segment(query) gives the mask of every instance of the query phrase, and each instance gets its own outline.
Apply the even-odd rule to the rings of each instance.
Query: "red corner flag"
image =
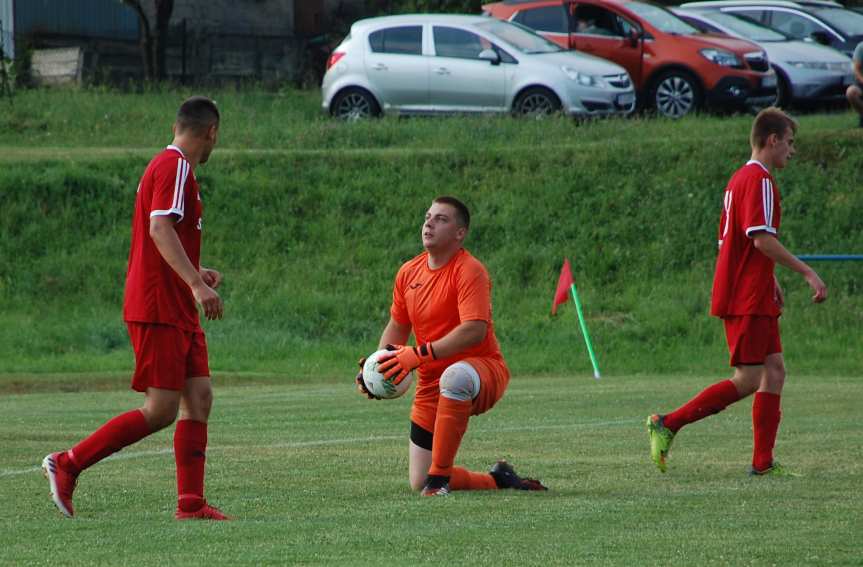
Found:
[[[564,303],[568,300],[570,289],[574,282],[569,260],[565,259],[561,270],[557,287],[555,294],[551,311],[552,315],[556,314],[557,306]]]

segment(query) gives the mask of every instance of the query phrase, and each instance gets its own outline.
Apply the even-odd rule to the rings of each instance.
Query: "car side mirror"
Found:
[[[496,65],[500,64],[500,58],[498,54],[495,50],[491,49],[483,49],[479,54],[478,59],[488,61],[492,65]]]
[[[810,37],[816,42],[820,44],[830,46],[830,38],[829,34],[825,31],[819,30],[811,32]]]

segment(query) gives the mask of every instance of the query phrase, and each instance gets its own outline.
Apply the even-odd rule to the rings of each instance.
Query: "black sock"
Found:
[[[449,476],[435,475],[428,475],[426,481],[425,488],[432,489],[436,489],[441,488],[445,486],[449,483],[450,478]]]

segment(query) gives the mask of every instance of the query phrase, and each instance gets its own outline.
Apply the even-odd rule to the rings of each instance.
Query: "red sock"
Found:
[[[174,447],[177,477],[178,501],[178,510],[185,512],[192,512],[197,510],[204,504],[204,482],[207,440],[207,423],[190,420],[179,420],[176,425],[174,440]]]
[[[497,489],[497,485],[493,477],[487,473],[476,473],[460,467],[452,467],[450,479],[450,490],[490,490]]]
[[[432,462],[428,475],[451,476],[455,457],[468,424],[472,405],[472,401],[460,401],[440,396],[437,410],[432,447]]]
[[[781,418],[780,400],[781,396],[777,394],[765,392],[756,392],[752,410],[754,444],[753,451],[753,468],[758,471],[765,470],[773,464],[773,449]]]
[[[89,436],[81,441],[70,450],[58,456],[58,466],[72,472],[79,473],[103,459],[129,445],[133,444],[151,433],[150,428],[141,410],[136,409],[114,417]]]
[[[719,412],[740,399],[735,384],[730,380],[725,380],[714,384],[705,389],[685,404],[673,412],[663,416],[663,425],[674,432],[687,425]]]

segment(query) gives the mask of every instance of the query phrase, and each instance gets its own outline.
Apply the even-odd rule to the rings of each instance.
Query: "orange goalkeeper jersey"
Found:
[[[440,339],[462,323],[468,321],[485,321],[488,325],[485,337],[480,343],[453,356],[424,365],[420,374],[430,376],[439,374],[447,367],[457,361],[473,357],[490,357],[504,361],[494,331],[491,302],[491,284],[486,267],[466,250],[462,249],[444,266],[433,270],[428,267],[428,253],[424,252],[402,265],[396,277],[390,316],[399,323],[411,325],[417,344],[422,344]]]

